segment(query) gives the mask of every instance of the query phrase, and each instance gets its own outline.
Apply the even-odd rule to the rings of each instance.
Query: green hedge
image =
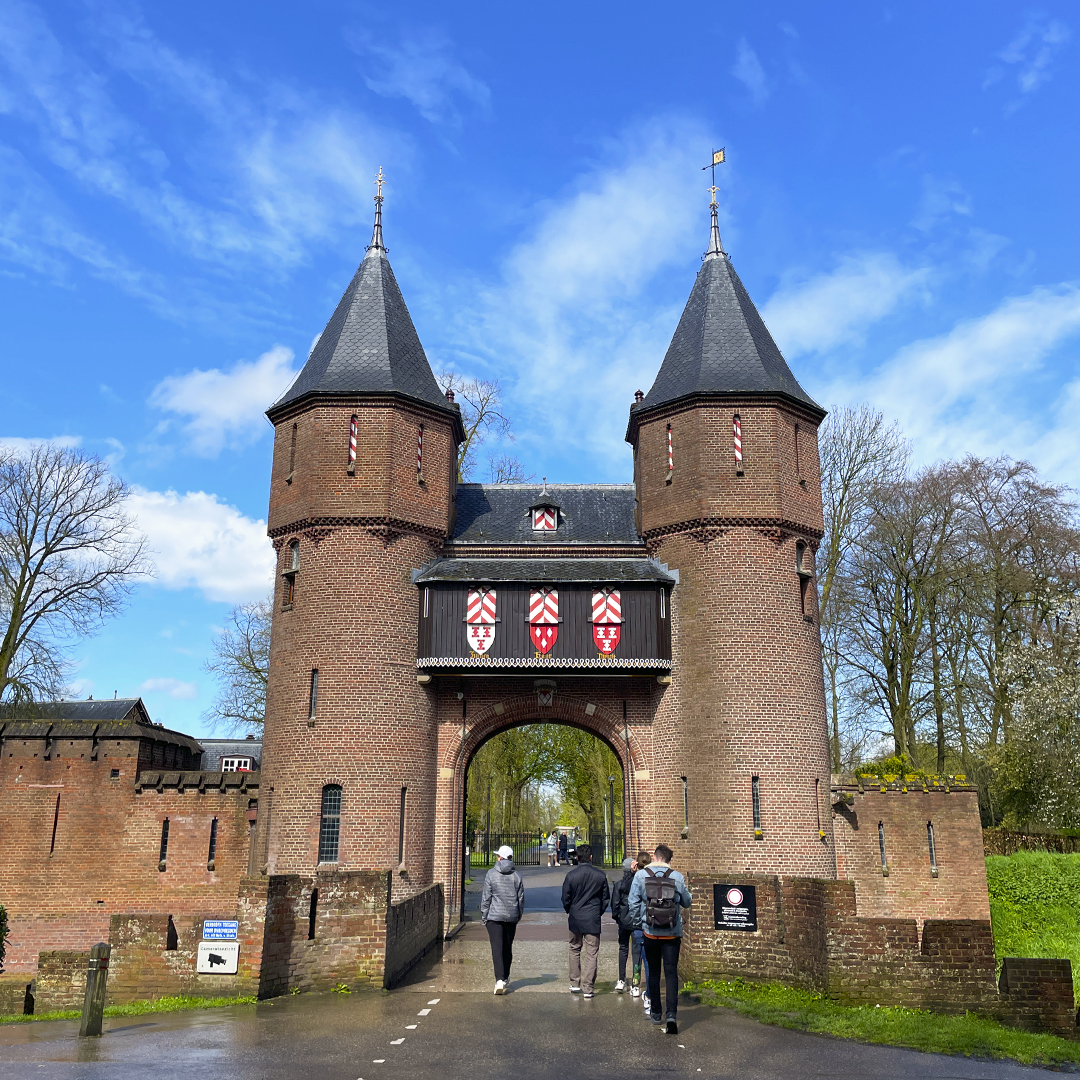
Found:
[[[1043,958],[1069,958],[1072,963],[1075,993],[1080,994],[1080,854],[1059,854],[1042,851],[1021,851],[1009,856],[989,856],[986,861],[992,923],[998,962],[1007,956]]]

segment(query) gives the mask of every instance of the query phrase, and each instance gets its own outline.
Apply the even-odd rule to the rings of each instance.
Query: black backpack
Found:
[[[663,875],[659,875],[646,866],[645,871],[647,876],[644,882],[646,917],[646,925],[658,929],[672,929],[676,926],[678,911],[678,891],[675,883],[668,878],[670,867]]]

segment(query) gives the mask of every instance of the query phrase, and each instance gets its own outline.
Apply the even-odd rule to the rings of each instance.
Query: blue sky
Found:
[[[372,178],[380,165],[387,174],[385,225],[390,258],[433,366],[501,380],[526,471],[557,481],[628,481],[631,461],[622,437],[633,390],[651,385],[707,242],[707,160],[714,145],[729,150],[720,178],[724,244],[803,386],[825,406],[870,401],[901,422],[921,462],[968,452],[1029,458],[1056,481],[1080,486],[1077,108],[1080,103],[1076,6],[916,3],[581,5],[278,3],[153,4],[6,0],[0,7],[0,295],[4,332],[4,440],[62,438],[108,458],[136,491],[131,505],[154,548],[157,576],[137,588],[127,613],[74,651],[76,694],[143,694],[155,719],[199,733],[214,688],[202,665],[231,604],[266,594],[272,569],[265,529],[271,431],[262,411],[283,391],[332,311],[370,237]]]

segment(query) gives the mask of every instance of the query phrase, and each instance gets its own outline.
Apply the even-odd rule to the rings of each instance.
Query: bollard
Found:
[[[102,1032],[102,1023],[111,948],[109,944],[99,943],[91,948],[79,1036],[100,1036]]]

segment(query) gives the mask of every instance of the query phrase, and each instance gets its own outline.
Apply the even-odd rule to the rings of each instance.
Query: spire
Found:
[[[283,396],[268,411],[272,421],[280,408],[311,396],[393,395],[408,398],[459,416],[458,408],[439,388],[389,262],[383,242],[381,214],[385,179],[380,168],[376,181],[375,220],[372,241],[353,278],[321,334],[315,341],[304,367]]]
[[[367,257],[371,257],[373,252],[376,257],[381,253],[385,254],[385,248],[383,243],[382,220],[382,206],[383,202],[382,189],[386,181],[380,165],[377,177],[374,182],[377,188],[377,193],[374,198],[375,208],[375,214],[372,238],[371,244],[367,248]]]
[[[719,234],[715,193],[711,208],[711,242],[661,367],[648,394],[631,406],[631,430],[638,412],[690,397],[731,395],[787,398],[823,416],[824,412],[797,382],[722,247]]]
[[[718,221],[718,205],[715,200],[710,203],[711,217],[710,245],[704,256],[706,260],[726,256],[721,243]]]

